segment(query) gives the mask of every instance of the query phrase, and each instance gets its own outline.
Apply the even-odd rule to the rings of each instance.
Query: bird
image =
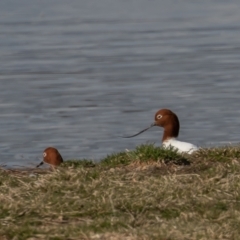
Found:
[[[57,149],[53,147],[50,147],[46,148],[43,152],[43,159],[41,163],[36,166],[37,168],[41,166],[42,164],[46,163],[54,167],[59,166],[63,161],[63,159],[61,155]]]
[[[179,134],[180,125],[179,120],[176,114],[172,111],[168,109],[159,109],[155,114],[154,120],[155,120],[148,128],[144,129],[136,134],[130,136],[126,136],[122,138],[129,138],[134,137],[146,131],[152,127],[154,126],[158,126],[164,128],[164,132],[162,138],[162,146],[165,148],[171,148],[176,149],[179,153],[183,153],[185,152],[190,154],[199,149],[198,148],[198,147],[190,143],[177,140],[177,138]]]

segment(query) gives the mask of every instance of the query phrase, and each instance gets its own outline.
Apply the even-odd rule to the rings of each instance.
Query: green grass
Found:
[[[113,154],[106,157],[99,163],[89,160],[77,160],[67,161],[58,168],[53,170],[35,169],[20,171],[0,170],[0,239],[155,239],[240,239],[240,146],[202,149],[191,155],[181,155],[173,150],[165,150],[150,144],[139,146],[135,150]]]

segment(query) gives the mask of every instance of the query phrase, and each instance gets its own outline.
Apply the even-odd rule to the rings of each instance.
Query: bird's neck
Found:
[[[172,138],[177,138],[179,133],[179,122],[177,121],[175,121],[173,125],[173,123],[170,124],[170,123],[165,126],[164,127],[164,132],[162,140],[162,142],[166,141]]]

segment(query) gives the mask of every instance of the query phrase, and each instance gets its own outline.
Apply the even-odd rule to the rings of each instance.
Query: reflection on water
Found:
[[[107,1],[74,1],[70,4],[62,0],[41,1],[37,4],[27,0],[20,1],[4,1],[0,3],[0,77],[1,82],[0,105],[1,116],[0,153],[0,164],[31,166],[38,164],[43,149],[50,145],[57,147],[65,159],[91,158],[98,160],[110,153],[133,148],[137,145],[149,141],[159,145],[162,129],[156,127],[133,139],[122,139],[117,136],[133,134],[152,123],[155,112],[161,108],[170,108],[178,114],[181,124],[180,139],[202,146],[222,145],[230,142],[235,143],[239,142],[240,112],[239,102],[240,50],[240,3],[236,1],[212,3],[199,1],[192,3],[188,1],[144,1]]]

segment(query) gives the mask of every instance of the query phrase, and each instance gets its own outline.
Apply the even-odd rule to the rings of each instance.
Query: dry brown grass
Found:
[[[122,153],[107,157],[102,163],[94,165],[88,162],[70,162],[55,170],[51,171],[42,170],[34,173],[26,171],[22,173],[0,170],[0,236],[5,239],[126,239],[240,239],[240,147],[230,147],[214,149],[203,149],[191,156],[184,156],[185,160],[189,161],[191,165],[180,165],[174,164],[175,160],[169,160],[173,153],[164,153],[159,155],[159,149],[143,146],[141,151],[137,150],[126,154]],[[152,155],[148,154],[152,151]]]

